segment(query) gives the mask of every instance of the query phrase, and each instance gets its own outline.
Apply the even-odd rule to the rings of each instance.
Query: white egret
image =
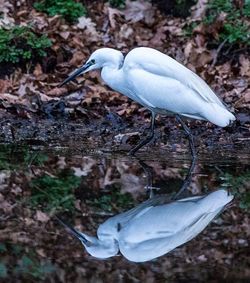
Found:
[[[202,231],[224,208],[233,198],[227,191],[222,189],[203,196],[199,196],[186,198],[170,202],[167,197],[162,195],[154,197],[142,203],[133,209],[110,218],[100,225],[97,231],[97,238],[78,231],[59,220],[72,234],[80,240],[88,253],[94,257],[101,259],[105,259],[117,255],[120,251],[123,256],[129,260],[135,262],[143,262],[148,261],[163,255],[192,239]]]
[[[110,48],[101,48],[92,53],[90,57],[85,64],[70,75],[60,86],[64,85],[79,75],[95,69],[101,69],[101,76],[108,86],[134,100],[150,110],[152,114],[151,125],[151,133],[129,152],[133,154],[139,149],[153,139],[156,114],[171,115],[175,115],[177,119],[181,124],[189,138],[192,155],[195,157],[195,149],[192,136],[188,128],[180,117],[183,116],[189,118],[204,120],[209,121],[220,127],[228,126],[230,122],[235,120],[234,116],[226,107],[206,83],[198,76],[190,70],[170,57],[154,49],[145,47],[139,47],[130,51],[125,58],[120,51]]]

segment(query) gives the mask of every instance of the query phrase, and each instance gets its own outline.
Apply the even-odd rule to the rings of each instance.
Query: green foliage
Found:
[[[209,2],[208,7],[211,11],[212,12],[220,13],[221,11],[225,12],[229,12],[228,13],[232,11],[233,7],[232,2],[231,0],[213,0]]]
[[[16,170],[21,169],[28,168],[29,165],[35,165],[42,166],[48,160],[48,156],[42,152],[38,152],[30,151],[30,149],[26,147],[15,148],[14,146],[6,145],[1,145],[0,148],[0,170]]]
[[[248,0],[246,0],[245,3],[244,7],[243,8],[243,15],[247,17],[250,17],[250,1]]]
[[[55,271],[55,267],[49,262],[41,263],[35,258],[30,256],[24,255],[23,255],[20,260],[17,266],[15,267],[14,272],[17,275],[21,275],[24,277],[28,277],[30,276],[36,279],[44,280],[47,276],[49,274]]]
[[[198,23],[196,22],[192,22],[191,24],[184,27],[184,34],[189,37],[192,36],[193,31],[198,25]]]
[[[240,201],[240,207],[247,210],[250,210],[250,190],[249,192],[250,184],[250,171],[247,171],[240,176],[236,177],[228,173],[227,172],[223,178],[223,186],[228,187],[230,187],[233,193]]]
[[[110,194],[108,196],[107,194],[103,195],[97,199],[95,199],[92,201],[90,201],[90,204],[105,211],[112,211],[114,207],[116,208],[120,208],[125,209],[130,207],[133,206],[133,199],[131,195],[127,193],[125,194],[120,193],[120,191],[116,190],[112,190]]]
[[[248,16],[250,13],[250,5],[246,0],[241,14],[239,9],[235,7],[232,0],[211,0],[208,5],[208,8],[206,16],[203,22],[208,25],[212,24],[221,13],[226,13],[226,17],[223,23],[219,36],[219,42],[226,40],[231,44],[238,44],[242,43],[243,44],[250,45],[249,26],[247,26],[242,15]]]
[[[111,6],[117,8],[125,8],[126,4],[126,0],[110,0],[108,1]]]
[[[5,264],[0,262],[0,278],[4,278],[7,277],[7,268]]]
[[[27,62],[35,58],[41,58],[46,56],[46,49],[52,45],[50,40],[46,35],[39,36],[32,31],[30,27],[24,27],[16,26],[10,29],[0,28],[0,62],[6,62],[17,63],[21,61]]]
[[[32,206],[42,205],[46,211],[50,211],[55,210],[59,210],[63,208],[63,210],[73,210],[74,206],[75,198],[74,191],[80,184],[81,178],[76,176],[70,171],[66,172],[61,172],[57,177],[53,177],[46,175],[36,178],[31,181],[32,195],[29,202],[30,202]]]
[[[221,40],[223,40],[227,39],[228,42],[233,44],[234,43],[240,42],[245,43],[250,45],[249,28],[245,25],[243,25],[240,21],[236,21],[233,23],[225,23],[223,29],[223,31],[220,36]]]
[[[189,9],[190,11],[191,6],[195,4],[196,1],[194,0],[178,0],[174,1],[175,3],[174,10],[175,8],[175,13],[177,16],[186,17],[190,14]]]
[[[4,243],[0,243],[0,254],[6,252],[7,250],[7,248],[5,244]]]
[[[0,263],[0,278],[7,278],[8,275],[26,279],[30,282],[36,280],[45,280],[48,275],[55,271],[55,266],[53,266],[51,262],[47,261],[41,261],[33,251],[28,251],[22,246],[16,244],[6,243],[0,244],[1,248],[0,254],[5,256],[8,255],[5,259],[5,263]],[[13,258],[17,259],[17,262],[13,263]],[[7,280],[4,282],[8,282]]]
[[[60,15],[62,15],[67,21],[72,22],[76,21],[79,17],[86,15],[86,10],[83,4],[75,2],[74,0],[42,0],[34,3],[34,8],[39,11],[44,12],[51,16]]]

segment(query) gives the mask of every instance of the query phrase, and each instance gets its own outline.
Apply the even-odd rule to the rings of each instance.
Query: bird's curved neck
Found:
[[[116,91],[123,93],[124,93],[123,86],[123,73],[121,67],[119,70],[119,66],[111,65],[107,65],[102,68],[101,75],[102,78],[108,86]]]

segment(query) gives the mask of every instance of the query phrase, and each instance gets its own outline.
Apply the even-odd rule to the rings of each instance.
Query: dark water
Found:
[[[183,152],[159,152],[153,148],[139,154],[139,158],[132,158],[123,153],[114,153],[95,150],[91,152],[85,146],[38,148],[1,145],[0,150],[0,253],[1,257],[0,270],[0,279],[4,282],[194,282],[249,282],[250,274],[249,238],[250,182],[250,154],[248,148],[233,151],[229,149],[208,151],[199,155],[188,189],[181,193],[177,199],[187,201],[177,202],[176,195],[182,186],[190,165],[190,156]],[[76,229],[94,237],[99,226],[106,221],[105,235],[109,237],[107,241],[102,241],[97,248],[88,253],[78,240],[56,219],[55,215]],[[82,240],[90,247],[94,240],[83,236]],[[157,188],[151,192],[145,189],[148,185]],[[100,257],[111,257],[105,260],[97,259],[90,254]],[[156,208],[155,212],[150,215],[151,207]],[[117,249],[124,247],[121,254]],[[165,242],[160,246],[163,237]],[[124,239],[130,240],[129,245]],[[228,199],[232,195],[234,200]],[[199,200],[196,196],[203,196]],[[133,261],[146,261],[137,263]]]

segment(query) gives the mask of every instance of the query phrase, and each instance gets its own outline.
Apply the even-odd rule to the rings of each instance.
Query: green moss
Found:
[[[47,55],[46,49],[50,47],[52,44],[50,40],[47,36],[34,33],[30,27],[24,27],[16,26],[10,29],[0,28],[0,63],[3,62],[19,63],[21,61],[25,63],[26,62],[30,61],[35,58],[41,58]]]
[[[44,12],[51,16],[60,15],[66,19],[67,21],[72,22],[76,21],[79,17],[86,15],[86,8],[80,3],[75,2],[77,1],[71,0],[42,0],[34,3],[34,8],[39,11]]]

